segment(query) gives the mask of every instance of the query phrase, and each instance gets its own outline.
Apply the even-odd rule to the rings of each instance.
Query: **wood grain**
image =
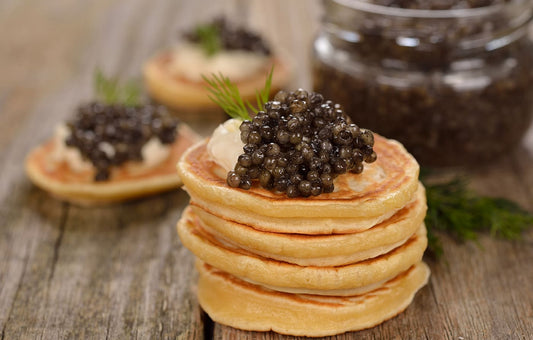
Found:
[[[138,201],[99,208],[80,208],[53,199],[29,183],[22,170],[25,153],[52,134],[55,125],[70,115],[78,104],[91,99],[91,77],[96,66],[123,79],[139,77],[143,62],[151,55],[176,40],[179,31],[220,13],[226,13],[264,33],[293,64],[294,75],[291,87],[309,87],[310,44],[319,25],[320,5],[318,1],[181,1],[165,0],[65,1],[43,2],[28,0],[0,2],[1,75],[0,94],[0,339],[204,339],[303,339],[271,333],[245,332],[211,322],[201,311],[195,297],[196,274],[193,268],[193,257],[181,244],[175,232],[175,224],[189,198],[182,190]],[[428,259],[432,272],[430,283],[418,293],[412,305],[397,317],[369,330],[329,338],[338,339],[533,339],[533,230],[529,230],[523,241],[509,242],[482,236],[478,243],[461,244],[443,235],[445,261],[436,262]],[[483,194],[507,197],[533,212],[533,130],[529,131],[524,146],[495,166],[467,172],[473,188]],[[208,135],[217,122],[193,115],[184,119],[203,134]]]

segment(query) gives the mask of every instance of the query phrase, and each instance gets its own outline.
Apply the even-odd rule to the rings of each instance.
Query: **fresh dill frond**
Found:
[[[441,231],[449,234],[459,241],[476,241],[480,233],[489,232],[491,236],[510,240],[519,239],[524,231],[528,228],[533,227],[533,215],[520,207],[515,203],[506,199],[500,198],[482,197],[467,189],[467,182],[463,179],[456,178],[448,182],[436,184],[425,184],[428,207],[425,223],[428,229],[428,249],[438,258],[443,252],[442,245],[434,231]]]
[[[218,29],[215,25],[211,24],[204,25],[200,25],[195,28],[194,32],[202,49],[207,56],[212,56],[219,52],[222,47]]]
[[[217,75],[213,73],[211,79],[203,76],[204,81],[208,84],[207,90],[210,92],[209,98],[223,109],[230,117],[248,121],[250,118],[248,111],[241,97],[237,86],[230,81],[229,78],[221,74]]]
[[[255,113],[264,109],[264,105],[268,102],[272,80],[273,72],[274,68],[272,67],[265,81],[265,85],[260,91],[256,91],[256,96],[257,108],[247,101],[243,100],[236,85],[231,82],[229,78],[220,73],[220,75],[212,74],[210,79],[203,75],[202,77],[207,84],[207,89],[210,94],[208,95],[211,100],[222,108],[230,117],[242,120],[251,120],[249,110]]]
[[[124,86],[121,100],[124,105],[129,106],[136,106],[140,104],[141,90],[141,89],[137,82],[132,81],[128,81]]]
[[[106,77],[100,69],[96,69],[94,76],[94,90],[96,99],[101,101],[106,104],[122,104],[128,106],[135,106],[140,104],[141,89],[137,83],[132,81],[122,84],[115,78]]]

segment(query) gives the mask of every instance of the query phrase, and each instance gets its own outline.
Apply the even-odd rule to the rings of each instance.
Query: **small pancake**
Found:
[[[269,285],[261,284],[254,281],[245,278],[239,277],[239,279],[249,283],[280,292],[290,293],[295,294],[302,294],[328,296],[346,296],[361,295],[369,292],[374,290],[378,288],[390,279],[382,280],[368,285],[354,288],[340,289],[324,290],[316,289],[298,288],[284,287]]]
[[[340,266],[372,258],[388,252],[404,243],[413,235],[423,222],[426,210],[425,192],[422,185],[420,185],[414,202],[405,207],[389,219],[363,232],[344,234],[322,235],[284,234],[263,231],[216,216],[203,209],[193,205],[186,209],[182,217],[193,222],[197,216],[198,226],[220,241],[224,242],[262,256],[303,266]]]
[[[341,234],[362,232],[388,219],[395,214],[398,210],[392,210],[382,215],[373,217],[328,217],[320,218],[314,217],[310,218],[302,217],[284,217],[266,216],[259,213],[255,213],[248,210],[230,206],[211,201],[204,200],[200,197],[191,198],[190,205],[196,208],[202,209],[214,215],[219,216],[227,220],[233,220],[249,226],[255,229],[267,232],[296,234],[313,235],[320,235]]]
[[[174,76],[168,66],[171,65],[172,57],[171,52],[165,51],[151,58],[144,66],[144,78],[147,90],[152,98],[159,102],[176,110],[185,109],[190,109],[213,108],[219,106],[209,99],[205,82],[196,82],[180,77]],[[274,72],[271,87],[271,94],[275,94],[278,91],[288,82],[289,76],[289,72],[287,66],[278,59],[273,58],[272,60],[264,69],[248,78],[235,82],[243,99],[252,101],[254,104],[256,97],[256,91],[264,87],[265,77],[274,64]]]
[[[249,191],[227,186],[225,176],[220,167],[210,160],[206,148],[207,140],[191,148],[186,152],[178,164],[178,172],[193,202],[226,219],[239,222],[263,230],[284,233],[319,234],[343,233],[365,230],[384,220],[413,200],[418,184],[419,165],[400,143],[375,135],[374,149],[378,155],[377,161],[366,165],[362,174],[347,173],[335,178],[335,192],[307,198],[289,198],[285,195],[272,192],[262,188],[256,182]],[[267,226],[261,223],[271,218],[275,221]],[[312,223],[314,218],[319,218],[320,224]],[[350,224],[347,219],[358,219]],[[255,223],[260,215],[260,223]],[[341,219],[340,223],[336,223],[336,219]]]
[[[347,297],[330,297],[292,294],[279,292],[245,282],[229,274],[205,264],[196,265],[200,273],[198,288],[199,303],[209,316],[216,322],[244,330],[261,331],[273,331],[283,334],[315,337],[333,335],[372,327],[399,314],[410,304],[416,292],[427,283],[430,271],[426,264],[419,262],[378,288],[366,294]]]
[[[183,183],[175,171],[175,164],[186,149],[198,141],[198,135],[181,122],[178,129],[176,140],[171,146],[170,156],[163,162],[152,168],[139,169],[134,166],[124,166],[112,169],[110,181],[94,182],[94,170],[79,172],[73,172],[65,162],[57,163],[50,158],[54,148],[54,141],[51,140],[39,146],[30,152],[25,161],[25,167],[27,175],[34,184],[53,195],[63,200],[82,205],[97,205],[123,201],[149,195],[179,187]]]
[[[282,287],[328,290],[351,289],[361,287],[392,278],[421,260],[423,254],[427,244],[425,225],[421,225],[417,232],[402,245],[389,252],[378,257],[355,263],[342,266],[301,266],[264,257],[220,241],[198,226],[198,221],[185,218],[181,218],[177,226],[179,235],[183,245],[203,261],[235,276],[245,278],[261,284]]]

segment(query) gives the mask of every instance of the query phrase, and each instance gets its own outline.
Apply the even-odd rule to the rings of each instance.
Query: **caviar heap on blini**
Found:
[[[120,86],[116,80],[106,78],[97,71],[95,81],[98,100],[79,107],[74,117],[57,126],[55,136],[47,142],[33,150],[26,159],[26,171],[30,179],[39,187],[64,200],[82,204],[96,204],[120,201],[172,189],[180,185],[181,181],[174,170],[174,166],[184,150],[198,140],[198,136],[185,125],[169,114],[163,106],[141,105],[138,101],[138,90],[131,86]]]
[[[228,173],[227,180],[228,186],[249,189],[253,180],[257,180],[263,188],[286,193],[289,197],[317,195],[332,192],[334,188],[334,179],[339,175],[348,172],[361,173],[364,167],[363,162],[372,163],[378,157],[373,150],[374,138],[371,131],[363,129],[352,123],[340,105],[324,99],[320,94],[299,89],[293,92],[280,91],[275,95],[274,100],[266,103],[262,111],[257,112],[252,120],[246,120],[240,125],[241,139],[244,144],[243,150],[233,170]]]
[[[411,303],[417,291],[427,283],[430,269],[421,261],[427,242],[425,224],[426,200],[424,187],[418,181],[419,165],[399,142],[384,138],[352,123],[340,105],[314,93],[299,89],[293,92],[279,92],[269,101],[270,76],[256,96],[257,106],[242,99],[236,86],[222,74],[205,79],[210,86],[210,97],[233,118],[220,125],[209,138],[186,150],[176,168],[191,199],[178,222],[177,228],[182,244],[194,253],[199,274],[197,292],[199,304],[215,322],[246,330],[270,331],[297,336],[328,336],[372,327],[399,314]]]
[[[129,162],[141,162],[152,156],[144,149],[148,146],[154,145],[153,148],[171,145],[176,140],[178,120],[168,114],[167,110],[162,106],[147,105],[141,106],[107,105],[95,102],[78,107],[77,115],[66,123],[68,135],[64,141],[66,146],[76,148],[84,160],[88,160],[95,169],[94,181],[109,181],[112,167],[117,167]]]
[[[208,97],[202,75],[221,72],[236,83],[243,98],[248,100],[255,97],[255,89],[262,86],[264,73],[274,65],[276,70],[273,79],[272,91],[277,91],[287,83],[289,76],[289,69],[286,62],[274,50],[263,37],[247,28],[235,25],[222,18],[219,18],[207,23],[202,23],[181,35],[181,39],[175,45],[158,53],[147,62],[144,67],[144,78],[147,89],[151,97],[161,103],[174,109],[195,109],[199,110],[220,109]]]

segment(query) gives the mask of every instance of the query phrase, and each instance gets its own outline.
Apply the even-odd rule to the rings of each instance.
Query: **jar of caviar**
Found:
[[[496,159],[519,144],[531,121],[533,109],[533,45],[528,35],[528,26],[533,16],[533,5],[532,1],[506,0],[325,0],[325,14],[322,28],[314,42],[313,80],[315,90],[343,105],[356,124],[400,141],[423,165],[436,166],[474,165]]]

